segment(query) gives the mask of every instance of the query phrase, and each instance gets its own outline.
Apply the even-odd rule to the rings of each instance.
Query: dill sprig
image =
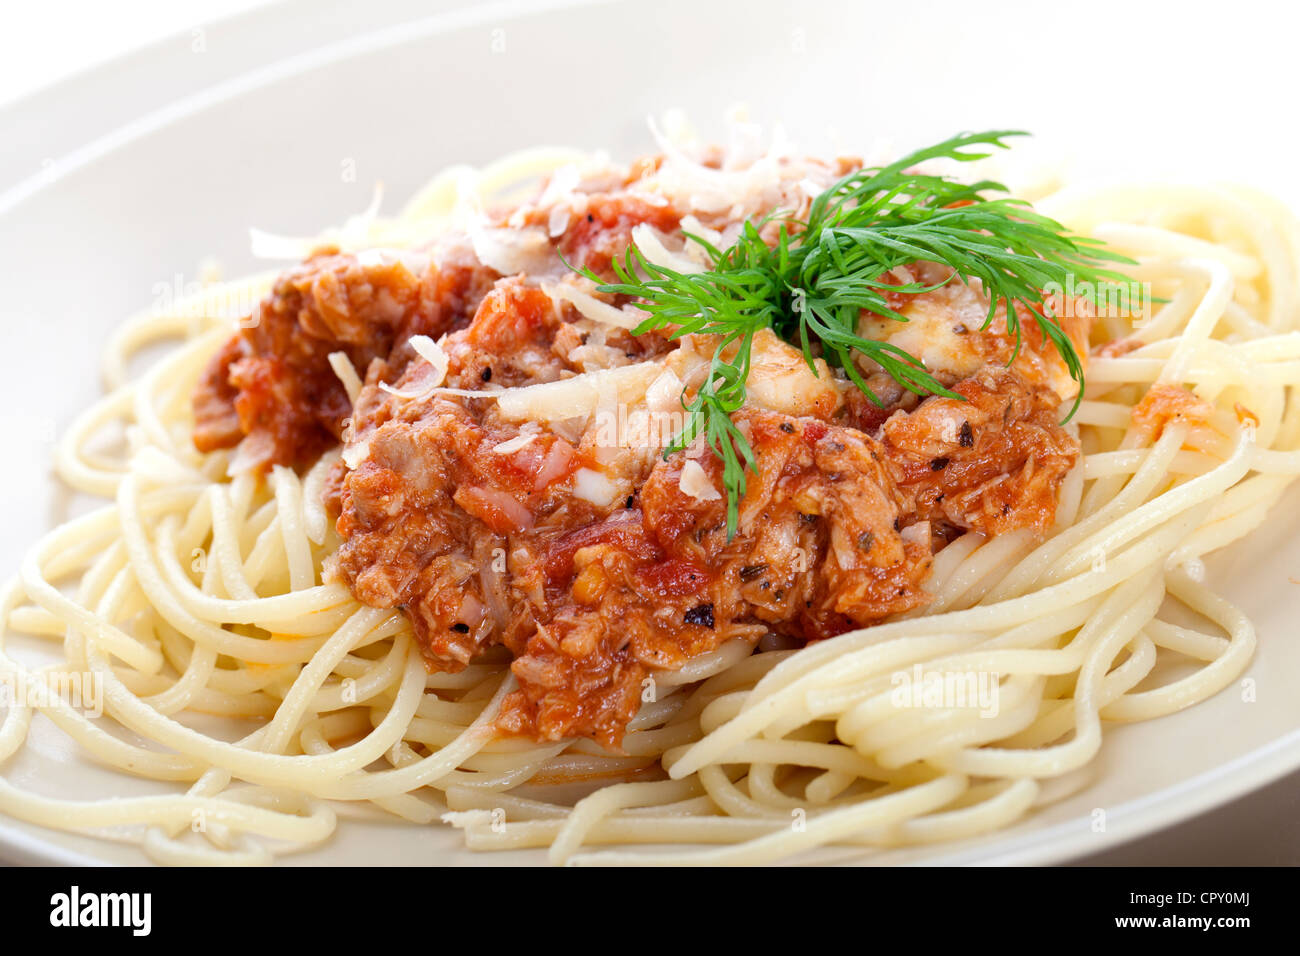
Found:
[[[1083,392],[1083,365],[1072,343],[1044,302],[1044,289],[1073,280],[1099,285],[1126,278],[1103,264],[1132,262],[1093,239],[1075,235],[1020,200],[985,196],[1008,191],[999,183],[985,180],[971,184],[912,171],[918,164],[938,158],[967,162],[986,157],[1016,131],[961,134],[885,166],[855,170],[816,197],[803,220],[776,211],[758,222],[746,222],[736,240],[724,250],[689,232],[685,237],[705,249],[711,268],[686,274],[649,261],[634,244],[610,264],[618,281],[608,282],[588,269],[582,271],[603,293],[632,296],[649,315],[633,332],[667,329],[674,339],[691,333],[719,335],[708,376],[691,399],[683,392],[687,423],[665,451],[665,457],[690,445],[701,435],[723,463],[729,537],[735,533],[748,470],[757,470],[751,446],[730,417],[743,405],[754,333],[766,327],[800,348],[815,374],[817,356],[837,367],[874,403],[882,405],[863,377],[853,353],[869,358],[909,392],[961,398],[942,385],[917,357],[892,344],[862,337],[857,332],[863,310],[897,321],[908,321],[890,306],[886,294],[926,292],[937,286],[886,282],[893,269],[922,260],[945,264],[962,281],[978,279],[989,298],[986,329],[1001,307],[1018,356],[1022,335],[1018,305],[1030,313],[1045,339],[1057,348],[1079,390],[1071,417]],[[777,225],[775,241],[762,235],[769,223]]]

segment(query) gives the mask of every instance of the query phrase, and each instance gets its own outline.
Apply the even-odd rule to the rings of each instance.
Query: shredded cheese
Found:
[[[584,468],[578,470],[574,475],[574,495],[600,507],[606,507],[622,495],[622,487],[598,471]]]
[[[659,362],[647,362],[607,369],[601,369],[558,381],[505,390],[497,395],[499,412],[507,420],[561,421],[591,416],[603,401],[630,403],[644,396],[646,389],[663,372]]]
[[[363,384],[352,362],[344,351],[336,351],[328,354],[328,360],[334,372],[344,387],[351,403],[355,405]]]
[[[428,397],[438,390],[445,378],[449,365],[449,358],[439,344],[426,335],[415,335],[409,341],[416,354],[432,368],[432,375],[425,382],[421,390],[405,391],[394,388],[386,383],[380,383],[379,388],[387,393],[403,400],[420,400]]]
[[[369,453],[369,440],[364,440],[353,443],[349,442],[344,448],[341,457],[346,467],[350,470],[354,470],[365,460]]]
[[[581,315],[595,322],[631,331],[649,314],[634,308],[619,309],[599,299],[571,283],[567,283],[543,284],[542,289],[558,305],[561,301],[566,301],[573,305]]]
[[[685,494],[701,502],[720,500],[723,496],[714,486],[703,468],[698,461],[691,459],[686,462],[682,469],[679,481],[679,488]]]
[[[504,455],[513,453],[527,447],[538,435],[534,432],[522,433],[513,438],[495,445],[492,449],[493,453]]]
[[[440,386],[444,380],[449,366],[449,358],[439,343],[424,335],[415,335],[410,340],[411,347],[434,368],[434,375],[430,385],[434,387]]]
[[[705,272],[704,266],[693,260],[683,253],[670,251],[664,244],[657,231],[647,224],[639,224],[632,229],[632,238],[636,246],[650,263],[686,274]]]

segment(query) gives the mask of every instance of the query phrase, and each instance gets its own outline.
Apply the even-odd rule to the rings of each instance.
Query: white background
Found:
[[[263,0],[119,0],[107,4],[80,0],[38,0],[40,2],[6,3],[0,35],[0,107],[39,89],[151,43],[187,33],[202,24],[268,4]]]

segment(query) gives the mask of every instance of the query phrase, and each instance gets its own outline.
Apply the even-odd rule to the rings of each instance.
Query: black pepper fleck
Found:
[[[699,605],[686,611],[684,617],[685,623],[698,625],[711,629],[715,627],[713,603]]]
[[[938,471],[942,470],[948,466],[950,459],[946,457],[933,459],[930,463],[930,467],[932,471]]]

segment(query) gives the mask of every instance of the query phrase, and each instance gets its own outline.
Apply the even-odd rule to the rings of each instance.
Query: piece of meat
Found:
[[[892,278],[901,284],[914,282],[940,287],[923,293],[885,293],[889,306],[908,320],[900,321],[864,311],[857,332],[864,337],[896,345],[922,361],[941,383],[949,386],[976,374],[987,365],[1011,366],[1029,384],[1054,389],[1062,401],[1073,398],[1078,389],[1055,345],[1045,339],[1036,319],[1023,306],[1016,311],[1021,338],[1018,352],[1016,337],[1007,330],[1006,311],[1000,306],[986,329],[989,300],[976,283],[963,282],[947,266],[921,262],[896,271]],[[1086,301],[1072,301],[1059,322],[1082,362],[1086,363],[1092,310]],[[887,376],[868,377],[868,384],[889,391],[897,388]],[[875,364],[863,359],[864,371],[875,372]]]
[[[551,489],[578,465],[573,448],[559,436],[545,434],[508,455],[494,449],[519,435],[518,428],[485,419],[456,400],[434,397],[419,412],[394,415],[368,434],[366,458],[343,479],[337,528],[344,540],[333,565],[360,601],[376,607],[404,606],[428,655],[444,669],[458,670],[486,645],[496,643],[513,630],[509,614],[496,613],[481,579],[484,566],[503,574],[511,537],[520,532],[544,533],[556,511],[568,506],[556,519],[564,524],[591,522],[593,513],[576,501],[560,500]],[[545,484],[537,480],[544,471],[551,476]],[[563,467],[552,467],[557,455]]]
[[[929,538],[911,543],[903,533],[912,520],[910,499],[896,487],[875,440],[857,430],[832,426],[819,419],[781,415],[747,408],[736,414],[737,425],[747,433],[758,464],[758,475],[750,474],[741,507],[738,534],[727,542],[723,500],[699,501],[680,490],[680,471],[686,459],[675,456],[657,466],[640,494],[648,528],[668,554],[714,569],[732,586],[721,602],[726,612],[777,626],[778,630],[806,640],[825,638],[917,606],[926,600],[921,584],[929,569]],[[721,488],[721,463],[707,453],[696,459],[717,488]]]
[[[1187,389],[1176,385],[1157,384],[1150,387],[1131,412],[1131,420],[1136,428],[1149,436],[1152,441],[1157,440],[1169,424],[1188,424],[1194,429],[1206,426],[1214,415],[1214,406]]]
[[[1057,422],[1062,410],[1058,395],[1050,389],[1026,383],[1017,372],[992,365],[953,387],[964,401],[935,396],[926,399],[912,412],[897,412],[884,422],[881,433],[883,448],[900,488],[914,496],[917,515],[922,519],[993,535],[1024,527],[1047,531],[1054,519],[1059,486],[1079,455],[1079,443]]]
[[[572,218],[557,242],[558,251],[572,264],[591,269],[600,275],[611,275],[610,263],[615,256],[621,257],[631,244],[632,229],[637,225],[648,224],[668,234],[679,229],[681,214],[668,205],[654,205],[639,197],[623,193],[588,195],[583,206]]]
[[[396,347],[416,334],[437,336],[467,320],[466,310],[475,307],[493,276],[478,266],[456,266],[439,269],[418,257],[394,253],[340,254],[325,251],[283,274],[238,334],[213,358],[194,395],[195,445],[203,452],[240,445],[239,467],[262,468],[274,463],[303,466],[340,441],[352,402],[329,362],[330,353],[342,350],[362,376],[374,359],[388,359]]]
[[[468,327],[447,339],[443,346],[449,358],[447,384],[460,388],[507,387],[553,381],[572,366],[550,348],[562,324],[551,299],[541,288],[524,284],[522,277],[509,277],[498,281],[480,303]]]
[[[245,434],[236,405],[241,390],[230,379],[230,367],[244,355],[244,338],[235,335],[211,359],[197,385],[193,398],[195,425],[192,440],[198,449],[205,452],[233,447],[241,441]]]

